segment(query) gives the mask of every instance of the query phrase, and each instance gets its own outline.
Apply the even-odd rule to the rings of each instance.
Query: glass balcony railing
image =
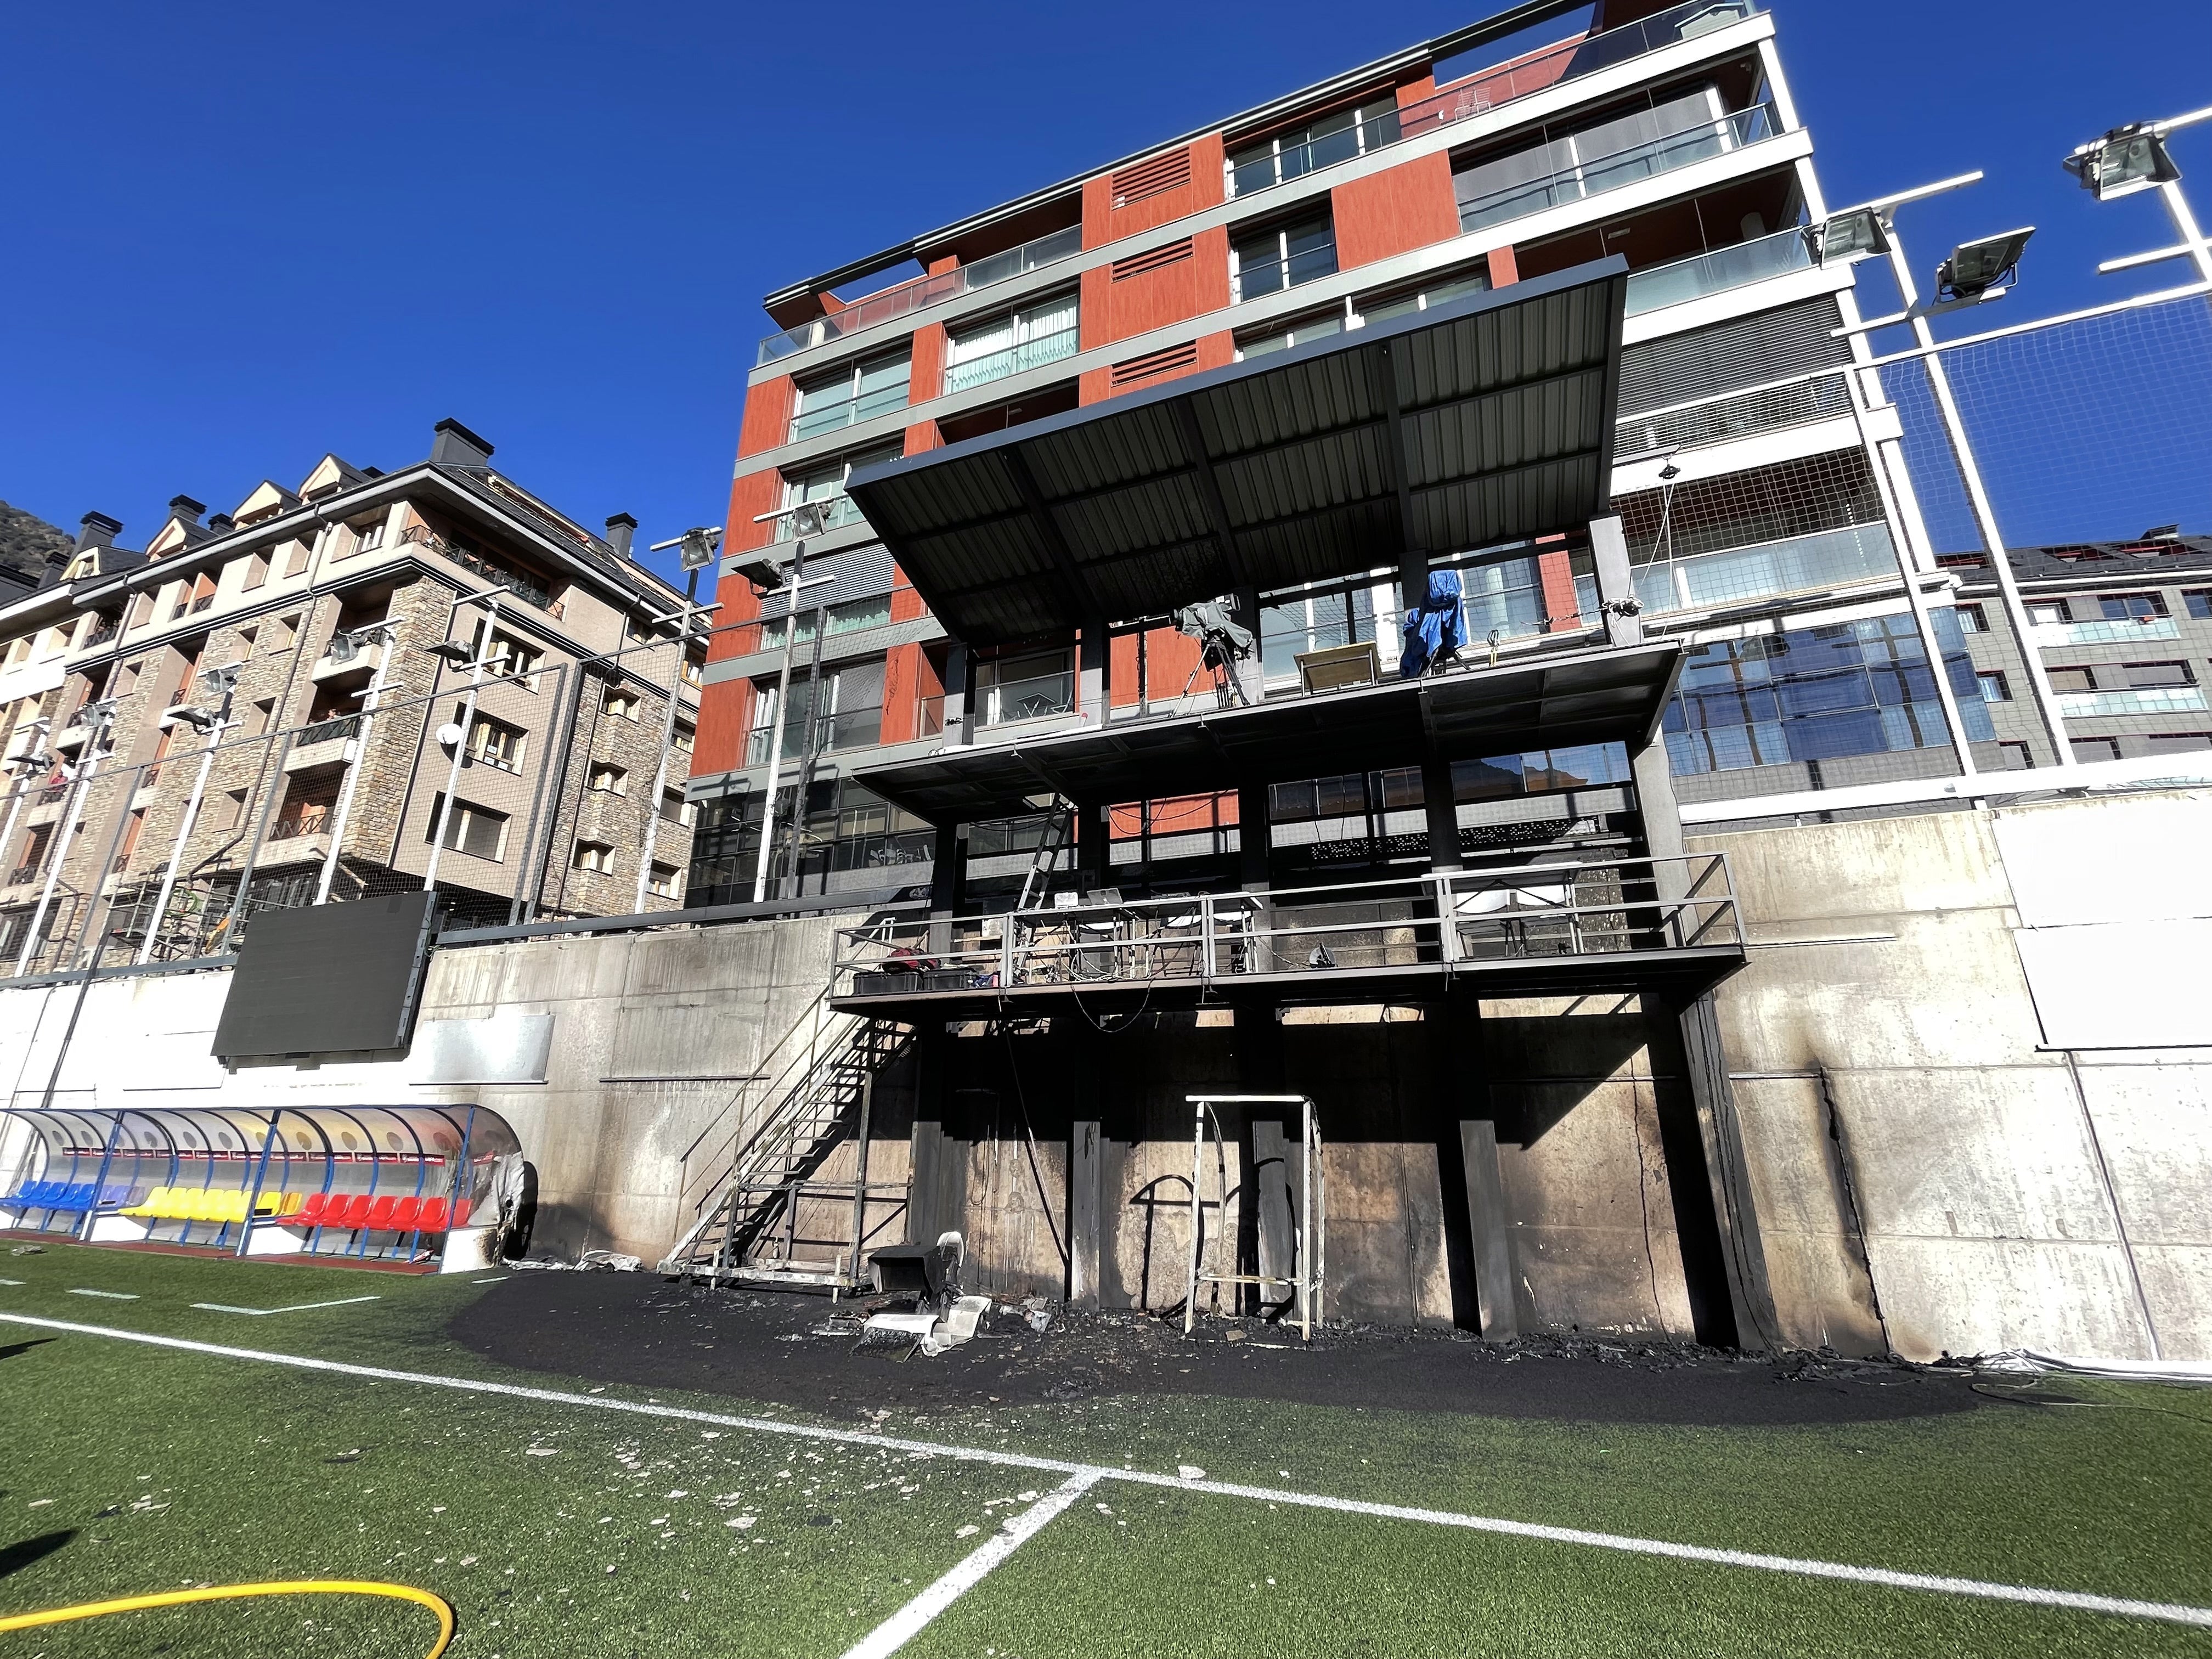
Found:
[[[1632,316],[1719,293],[1812,265],[1813,259],[1803,233],[1793,228],[1765,237],[1632,274],[1628,281],[1626,314]]]
[[[2191,713],[2207,709],[2203,690],[2197,685],[2154,688],[2057,693],[2057,699],[2061,714],[2066,718],[2081,718]]]
[[[1335,245],[1331,241],[1296,252],[1285,258],[1245,260],[1240,257],[1234,299],[1240,303],[1335,274],[1338,269]]]
[[[1849,416],[1852,410],[1844,371],[1839,370],[1784,385],[1698,400],[1694,403],[1623,417],[1617,422],[1615,454],[1621,457],[1670,448],[1685,449],[1717,444],[1795,425]]]
[[[806,407],[793,419],[790,441],[796,443],[855,425],[907,406],[910,385],[903,378],[895,383],[870,389],[851,397]]]
[[[1064,672],[1000,683],[984,690],[981,697],[981,725],[992,726],[1073,713],[1074,707],[1074,682],[1073,673]]]
[[[947,366],[944,372],[943,394],[950,395],[1033,369],[1075,355],[1078,349],[1079,329],[1072,327],[1048,334],[1038,336],[999,350]]]
[[[1398,142],[1401,136],[1400,113],[1393,108],[1371,118],[1358,114],[1339,129],[1233,166],[1229,170],[1231,197],[1240,198]]]
[[[1777,137],[1782,130],[1771,106],[1762,104],[1607,155],[1582,159],[1573,165],[1485,193],[1460,204],[1462,234],[1625,187]]]
[[[762,366],[956,296],[1000,283],[1081,251],[1081,228],[1073,226],[1008,251],[945,272],[919,277],[866,296],[838,311],[761,341],[757,362]]]
[[[1754,601],[1769,596],[1812,590],[1897,574],[1896,557],[1886,526],[1875,522],[1813,533],[1761,544],[1714,551],[1641,565],[1635,572],[1636,593],[1646,613],[1713,608]]]
[[[2035,644],[2045,648],[2094,644],[2132,644],[2144,641],[2179,638],[2178,623],[2171,616],[2148,616],[2037,624],[2030,631]]]

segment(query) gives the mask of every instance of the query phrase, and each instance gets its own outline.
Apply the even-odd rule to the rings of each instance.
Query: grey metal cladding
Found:
[[[842,551],[807,563],[806,571],[809,577],[830,577],[830,586],[809,588],[801,594],[799,608],[803,613],[824,605],[835,605],[890,592],[895,583],[895,563],[887,550],[878,544]],[[763,620],[781,617],[787,609],[782,599],[772,595],[760,607]]]
[[[1370,499],[1387,494],[1391,488],[1383,427],[1376,423],[1224,461],[1216,471],[1232,525],[1239,528],[1255,526],[1291,514]]]
[[[1073,556],[1080,562],[1208,534],[1204,501],[1195,478],[1186,471],[1050,508]]]
[[[1043,434],[1024,448],[1039,489],[1051,500],[1098,490],[1158,475],[1189,464],[1170,410],[1159,405],[1136,408],[1082,429]]]
[[[1842,319],[1834,298],[1824,294],[1780,307],[1626,347],[1621,353],[1619,412],[1625,416],[1850,362],[1849,341],[1832,337]]]

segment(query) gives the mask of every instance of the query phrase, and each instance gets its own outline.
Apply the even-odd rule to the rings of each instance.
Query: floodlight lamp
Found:
[[[2008,287],[2017,276],[2016,265],[2034,228],[2024,228],[1959,245],[1938,269],[1936,280],[1940,301],[1969,303],[1984,298],[1992,290]]]
[[[437,657],[456,666],[468,666],[473,659],[472,648],[468,642],[461,641],[447,641],[421,648],[427,653]]]
[[[738,556],[733,567],[735,573],[742,576],[758,590],[767,592],[781,587],[787,580],[787,568],[767,556],[763,550]]]
[[[1840,263],[1860,255],[1885,254],[1892,246],[1881,214],[1875,208],[1855,209],[1802,229],[1802,233],[1816,264]]]
[[[218,698],[227,696],[234,690],[245,664],[234,663],[205,670],[198,676],[195,681],[195,689]]]
[[[719,550],[720,538],[715,532],[704,527],[696,527],[684,532],[680,540],[679,565],[686,573],[706,568],[712,563]]]
[[[176,705],[165,709],[159,718],[157,724],[160,729],[173,729],[180,726],[188,726],[197,731],[204,732],[215,726],[218,717],[213,711],[191,705]]]
[[[826,514],[823,504],[817,502],[802,502],[793,506],[787,514],[790,523],[791,539],[804,539],[822,535],[826,530]]]
[[[2100,201],[2113,199],[2179,179],[2182,175],[2166,151],[2161,135],[2150,124],[2132,124],[2112,130],[2100,139],[2079,147],[2062,165]]]

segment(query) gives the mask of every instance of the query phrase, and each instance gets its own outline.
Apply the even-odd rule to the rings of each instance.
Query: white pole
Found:
[[[698,574],[696,568],[689,574],[678,632],[675,670],[672,680],[660,741],[659,759],[649,797],[645,839],[641,851],[635,899],[635,914],[644,914],[669,757],[688,656]]]
[[[483,647],[475,653],[471,665],[471,677],[447,784],[432,841],[432,848],[424,878],[424,891],[434,891],[437,873],[454,806],[459,777],[467,750],[487,657],[493,645],[499,602],[498,590],[493,589],[489,596]],[[434,702],[425,718],[434,719],[436,710]]]
[[[1948,377],[1926,316],[1914,314],[1910,324],[1924,357],[1929,383],[2000,590],[2001,601],[2013,629],[2037,710],[2056,749],[2056,764],[2070,767],[2074,763],[2063,723],[2002,538]],[[1918,307],[1918,293],[1899,237],[1892,224],[1888,261],[1908,313]],[[1941,662],[1930,665],[1941,673]]]
[[[2182,242],[2186,247],[2200,281],[2212,282],[2212,243],[2208,243],[2177,180],[2161,181],[2159,191]]]
[[[773,712],[770,749],[767,769],[762,832],[754,890],[755,903],[767,899],[782,751],[782,736],[788,712],[788,701],[797,619],[797,599],[805,557],[804,540],[794,543],[796,553],[786,586],[781,591],[785,597],[784,634],[776,703]]]
[[[189,837],[194,827],[218,746],[230,723],[228,719],[234,690],[227,688],[216,720],[208,730],[199,768],[166,865],[155,908],[146,926],[146,935],[137,961],[141,966],[149,962],[166,914]]]
[[[75,772],[62,815],[55,821],[57,832],[50,844],[49,867],[38,904],[34,909],[15,975],[23,976],[36,950],[43,921],[50,908],[73,834],[73,823],[83,788],[95,771],[100,755],[96,752],[112,711],[98,714],[87,735],[82,758]]]
[[[383,652],[364,696],[353,742],[354,757],[348,768],[332,817],[330,843],[319,878],[314,904],[327,904],[338,866],[343,839],[360,777],[366,768],[374,712],[396,646],[396,631],[387,622],[355,631],[356,641],[374,640]]]

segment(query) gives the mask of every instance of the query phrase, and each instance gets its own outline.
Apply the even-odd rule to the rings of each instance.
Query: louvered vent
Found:
[[[1189,149],[1186,149],[1160,155],[1115,173],[1111,177],[1112,206],[1117,210],[1145,198],[1185,186],[1191,180],[1191,160]]]
[[[1120,282],[1192,258],[1194,252],[1194,241],[1188,238],[1133,255],[1114,263],[1110,268],[1112,281]]]
[[[1111,366],[1111,386],[1118,389],[1195,365],[1197,356],[1197,342],[1192,341]]]
[[[1622,351],[1619,411],[1626,416],[1850,362],[1848,342],[1832,337],[1842,319],[1833,299],[1823,296],[1699,330],[1628,346]]]

